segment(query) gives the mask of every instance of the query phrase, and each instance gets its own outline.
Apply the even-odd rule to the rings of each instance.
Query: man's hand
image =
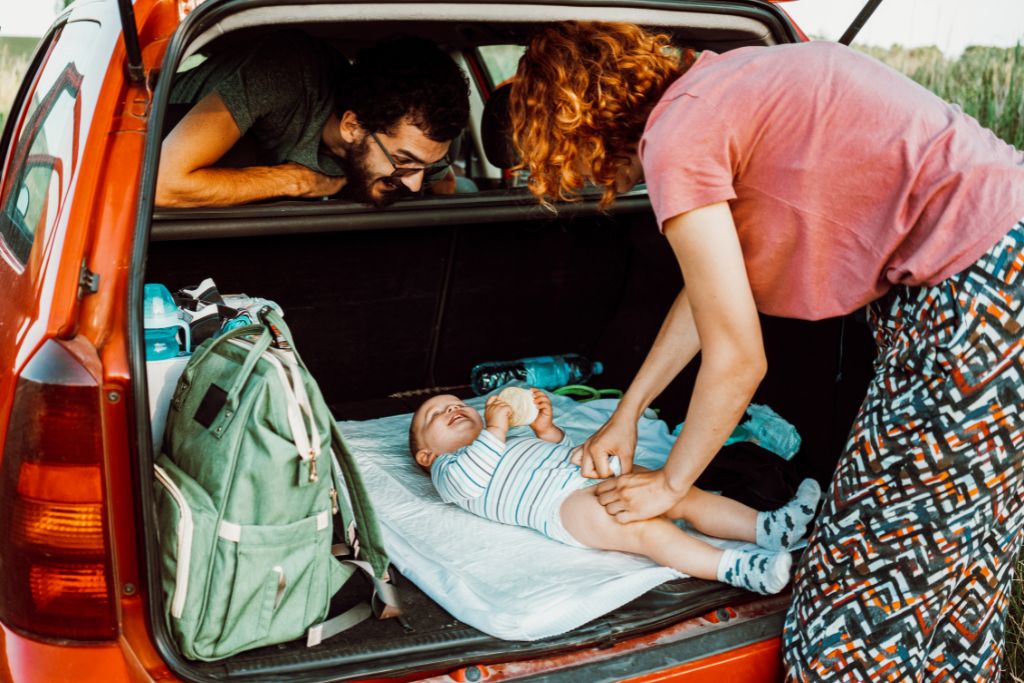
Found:
[[[504,441],[512,419],[513,414],[513,410],[511,406],[494,395],[487,400],[485,406],[485,420],[487,428],[490,432]]]
[[[553,424],[553,408],[549,396],[543,391],[533,387],[531,391],[534,403],[538,409],[538,416],[530,426],[538,437],[543,440],[555,443],[559,442],[565,437],[561,429]]]
[[[622,474],[628,474],[632,469],[632,464],[637,441],[637,424],[627,419],[620,418],[613,414],[609,421],[587,440],[577,452],[582,476],[589,478],[607,478],[613,475],[609,462],[610,456],[617,456],[620,462]]]
[[[685,496],[688,490],[679,491],[671,489],[663,470],[655,470],[623,475],[598,484],[596,488],[597,499],[605,508],[606,512],[614,517],[619,523],[628,523],[652,518],[663,514]]]

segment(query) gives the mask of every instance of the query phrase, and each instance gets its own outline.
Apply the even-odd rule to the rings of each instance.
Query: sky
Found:
[[[1024,0],[883,0],[857,36],[855,42],[886,47],[898,43],[906,47],[935,45],[949,56],[954,57],[971,44],[1005,47],[1024,42]],[[868,0],[797,0],[781,5],[807,34],[835,40],[839,38]]]
[[[886,47],[896,42],[908,47],[923,45],[936,45],[950,56],[956,56],[968,45],[975,44],[999,46],[1011,46],[1024,40],[1024,0],[882,0],[881,4],[859,35],[856,41]],[[782,5],[808,34],[836,40],[852,21],[867,0],[796,0]],[[57,0],[0,0],[0,35],[39,36],[48,27],[61,3]]]
[[[0,35],[23,36],[41,36],[49,26],[64,3],[54,0],[0,0]]]

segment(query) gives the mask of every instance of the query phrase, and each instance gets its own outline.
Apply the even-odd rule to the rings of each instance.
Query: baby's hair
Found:
[[[410,424],[408,439],[410,453],[411,453],[414,457],[421,447],[415,428],[415,413]]]
[[[417,465],[425,472],[429,474],[430,468],[422,465],[416,460],[416,456],[420,449],[423,447],[419,439],[415,429],[416,423],[415,421],[422,404],[414,413],[410,423],[408,439],[409,451]]]

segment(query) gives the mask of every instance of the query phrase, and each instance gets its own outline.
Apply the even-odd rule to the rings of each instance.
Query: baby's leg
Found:
[[[813,517],[820,495],[820,487],[814,479],[804,479],[791,502],[778,509],[760,512],[730,498],[709,493],[692,486],[690,492],[664,515],[670,519],[683,519],[700,532],[720,538],[756,542],[759,546],[772,550],[790,547],[804,536]]]
[[[786,552],[766,553],[762,551],[731,550],[723,551],[693,537],[662,517],[621,525],[606,512],[595,496],[595,486],[573,492],[562,504],[560,512],[563,525],[570,535],[582,544],[588,547],[629,552],[647,556],[657,563],[698,578],[723,581],[744,588],[767,594],[779,592],[788,583],[792,557]]]
[[[704,491],[696,487],[691,487],[687,495],[666,512],[664,516],[670,519],[684,520],[695,529],[705,534],[719,538],[755,542],[755,529],[758,511],[736,500]]]

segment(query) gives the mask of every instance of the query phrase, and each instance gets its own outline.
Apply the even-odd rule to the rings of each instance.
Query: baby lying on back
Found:
[[[694,488],[662,517],[622,524],[605,512],[592,487],[598,480],[584,478],[574,456],[577,448],[554,422],[551,400],[542,390],[528,390],[538,413],[530,425],[534,436],[507,438],[514,411],[509,403],[494,395],[486,401],[484,421],[478,412],[453,395],[438,395],[424,402],[414,414],[410,429],[410,449],[417,463],[429,472],[440,497],[486,519],[530,528],[567,545],[636,553],[690,576],[719,581],[764,594],[777,593],[788,583],[792,561],[788,548],[803,537],[814,514],[821,490],[814,479],[803,480],[793,500],[775,511],[759,512],[737,501]],[[684,520],[696,530],[713,537],[757,543],[758,549],[719,549],[678,528],[671,520]]]

